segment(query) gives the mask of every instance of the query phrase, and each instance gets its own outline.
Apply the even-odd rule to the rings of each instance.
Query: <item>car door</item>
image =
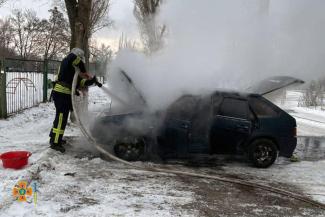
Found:
[[[225,154],[235,153],[237,150],[237,146],[241,144],[248,138],[251,133],[252,123],[249,119],[249,110],[248,103],[246,99],[239,98],[225,97],[217,108],[218,109],[214,109],[214,115],[211,127],[210,134],[210,147],[212,153]]]
[[[211,114],[211,100],[210,96],[206,96],[201,99],[200,99],[197,104],[195,111],[192,116],[191,119],[191,128],[189,136],[188,152],[191,154],[208,154],[209,152],[209,136],[210,122],[212,117]]]
[[[186,120],[181,120],[172,118],[167,121],[166,122],[166,128],[165,132],[166,144],[163,148],[165,150],[165,154],[169,155],[169,157],[176,157],[180,158],[187,157],[188,151],[189,137],[189,133],[191,126],[191,122]]]
[[[167,110],[167,114],[166,114],[164,126],[165,126],[164,133],[164,137],[163,135],[165,141],[161,149],[165,155],[172,157],[176,157],[180,158],[187,157],[189,150],[189,146],[190,134],[192,126],[192,120],[191,122],[193,116],[196,112],[196,107],[198,103],[198,98],[190,95],[185,95],[180,98],[173,103]]]

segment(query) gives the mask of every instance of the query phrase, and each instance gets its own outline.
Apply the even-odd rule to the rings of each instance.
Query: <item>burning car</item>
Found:
[[[92,129],[92,134],[100,143],[112,148],[116,155],[125,160],[131,161],[147,159],[153,152],[163,159],[186,159],[196,155],[235,154],[246,154],[250,162],[256,167],[265,168],[273,164],[278,155],[286,157],[291,157],[296,147],[297,142],[296,133],[296,121],[292,116],[262,96],[290,85],[303,83],[303,81],[291,77],[279,76],[268,79],[249,89],[249,93],[219,90],[214,91],[204,95],[183,95],[162,111],[149,112],[143,107],[132,112],[123,112],[117,113],[110,110],[106,112],[104,116],[99,117]],[[121,72],[128,82],[133,85],[132,81],[125,72]],[[145,99],[139,94],[141,99],[145,106]]]

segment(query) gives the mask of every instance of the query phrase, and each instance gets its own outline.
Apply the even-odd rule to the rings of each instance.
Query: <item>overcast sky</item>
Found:
[[[135,19],[133,15],[133,0],[111,0],[111,7],[109,13],[110,18],[114,21],[114,27],[106,28],[98,32],[95,36],[98,41],[107,44],[111,44],[112,47],[116,46],[116,42],[119,37],[123,33],[129,38],[136,38],[138,33]],[[17,8],[24,9],[32,9],[36,12],[39,17],[43,18],[47,18],[49,15],[48,10],[54,6],[54,1],[42,0],[10,0],[0,8],[0,17],[3,18],[11,14],[12,10]]]

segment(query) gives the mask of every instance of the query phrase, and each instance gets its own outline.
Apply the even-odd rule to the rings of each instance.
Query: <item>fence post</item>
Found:
[[[2,60],[0,60],[0,118],[7,118],[7,113],[6,90],[6,78],[5,63],[4,59]]]
[[[43,64],[44,69],[43,70],[43,102],[47,102],[48,88],[48,61],[46,58],[43,63],[44,65]]]

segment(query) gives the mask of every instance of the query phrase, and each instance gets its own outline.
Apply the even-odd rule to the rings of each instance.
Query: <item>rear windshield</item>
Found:
[[[251,107],[255,114],[259,117],[274,117],[278,115],[279,113],[279,112],[274,105],[273,107],[272,104],[264,99],[262,98],[250,98],[249,101],[249,103]]]

